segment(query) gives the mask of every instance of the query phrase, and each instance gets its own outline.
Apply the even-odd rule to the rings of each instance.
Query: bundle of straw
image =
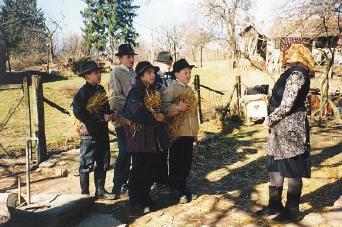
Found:
[[[151,91],[147,90],[144,99],[145,108],[146,107],[148,111],[152,113],[155,119],[157,119],[157,115],[160,113],[161,109],[161,97],[160,92],[156,91]]]
[[[190,105],[189,110],[184,112],[181,112],[172,118],[169,119],[169,129],[170,137],[171,139],[175,139],[178,131],[183,122],[186,118],[190,110],[197,106],[197,100],[195,95],[193,91],[191,90],[188,91],[183,93],[174,101],[177,103],[178,103],[182,102]]]
[[[99,114],[103,109],[103,105],[108,101],[108,97],[105,92],[99,92],[90,97],[86,105],[86,109],[89,113],[94,114],[92,113]]]

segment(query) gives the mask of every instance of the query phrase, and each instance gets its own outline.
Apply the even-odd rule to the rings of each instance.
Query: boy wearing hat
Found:
[[[156,165],[158,161],[157,157],[160,151],[164,146],[158,138],[157,129],[158,122],[164,121],[164,115],[159,112],[160,104],[153,105],[146,101],[146,97],[150,97],[156,94],[153,85],[155,81],[155,68],[150,62],[142,61],[137,64],[136,68],[137,78],[136,82],[132,87],[127,97],[123,113],[123,114],[129,122],[125,125],[125,130],[127,143],[126,152],[132,154],[132,167],[129,182],[129,199],[132,206],[140,212],[145,213],[149,212],[152,201],[149,194],[156,172]]]
[[[165,90],[171,83],[173,78],[171,77],[170,72],[171,66],[172,68],[173,59],[170,52],[166,51],[161,51],[163,52],[159,52],[156,61],[155,59],[156,64],[159,68],[158,72],[156,74],[156,83],[155,81],[156,89],[159,90]]]
[[[104,87],[100,85],[101,79],[101,68],[93,61],[86,61],[81,65],[79,75],[83,77],[86,81],[76,94],[72,102],[74,116],[81,122],[80,133],[80,168],[79,166],[80,178],[81,194],[89,194],[89,173],[94,170],[95,195],[97,198],[110,199],[114,199],[114,195],[107,192],[104,187],[105,183],[106,173],[110,163],[110,153],[108,127],[108,123],[112,118]]]
[[[134,56],[136,55],[132,47],[128,44],[122,44],[118,47],[118,51],[116,54],[120,62],[120,66],[116,67],[111,74],[109,81],[109,91],[111,99],[109,103],[111,108],[115,112],[116,116],[114,120],[114,124],[118,142],[119,152],[115,165],[114,170],[113,186],[112,193],[119,197],[122,192],[126,193],[128,188],[127,184],[130,166],[131,156],[125,151],[126,147],[126,142],[124,128],[125,119],[122,115],[122,111],[131,85],[135,83],[136,74],[133,68],[134,64]]]
[[[159,52],[156,60],[156,65],[158,68],[156,75],[155,88],[157,90],[161,92],[163,91],[171,84],[172,80],[170,73],[170,70],[172,66],[173,60],[173,59],[170,52],[166,51],[161,51],[163,52]],[[158,188],[162,188],[163,186],[168,185],[168,152],[166,149],[159,157],[161,158],[159,159],[157,170],[158,168],[156,181]]]
[[[174,63],[172,74],[173,73],[176,79],[172,81],[169,87],[163,92],[162,99],[162,108],[165,115],[169,120],[171,129],[175,129],[171,132],[171,136],[174,140],[171,145],[169,153],[169,177],[172,194],[178,203],[186,203],[197,197],[195,194],[192,194],[186,185],[186,179],[189,174],[191,169],[193,148],[193,143],[197,141],[197,135],[199,128],[197,105],[196,98],[193,90],[188,84],[191,77],[191,71],[194,66],[189,64],[185,59],[180,59]]]

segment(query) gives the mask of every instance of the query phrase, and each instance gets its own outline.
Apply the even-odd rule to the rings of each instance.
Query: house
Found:
[[[269,40],[267,43],[267,51],[266,58],[267,70],[270,72],[279,72],[281,69],[281,61],[280,40],[285,37],[301,38],[307,46],[311,49],[316,62],[323,66],[326,62],[325,52],[329,54],[329,48],[335,48],[335,64],[342,63],[342,40],[339,26],[342,26],[342,17],[339,24],[337,16],[335,18],[329,18],[324,25],[322,18],[315,18],[304,20],[276,20],[273,25],[269,36]]]
[[[265,68],[266,55],[267,37],[261,33],[259,31],[256,27],[255,25],[251,24],[242,31],[239,35],[241,39],[240,45],[240,49],[245,58],[249,60],[249,64],[250,63],[262,70]]]

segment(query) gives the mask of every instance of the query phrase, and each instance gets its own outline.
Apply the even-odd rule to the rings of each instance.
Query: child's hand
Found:
[[[161,113],[157,113],[155,116],[157,121],[160,122],[166,121],[165,120],[165,116]]]
[[[113,115],[111,114],[104,114],[104,119],[107,123],[108,122],[113,120]]]
[[[198,145],[199,143],[198,136],[195,136],[194,139],[195,144]]]
[[[185,111],[189,110],[190,106],[189,104],[182,102],[178,104],[177,109],[177,110],[181,112],[185,112]]]

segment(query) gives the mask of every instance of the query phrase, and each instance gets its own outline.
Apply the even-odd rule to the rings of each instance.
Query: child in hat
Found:
[[[127,183],[129,174],[131,158],[129,154],[125,152],[126,146],[125,134],[123,125],[125,121],[122,115],[123,108],[130,88],[135,82],[136,78],[136,74],[133,68],[134,64],[134,57],[136,54],[130,44],[121,44],[118,49],[116,55],[120,61],[120,65],[116,67],[111,74],[109,81],[109,92],[111,97],[110,102],[111,109],[116,113],[116,116],[113,122],[114,122],[115,130],[118,142],[119,152],[115,165],[114,170],[113,186],[112,191],[118,199],[121,193],[127,193],[128,188]]]
[[[137,74],[137,80],[129,92],[123,112],[124,117],[128,120],[125,126],[126,139],[127,143],[126,152],[132,155],[132,167],[129,180],[129,199],[132,206],[139,212],[145,213],[149,212],[152,201],[149,195],[156,173],[156,165],[158,153],[165,147],[158,138],[156,126],[165,119],[163,114],[160,113],[160,98],[153,88],[153,85],[155,81],[155,67],[149,62],[143,61],[138,63],[135,70]]]
[[[86,82],[79,90],[74,97],[72,105],[74,115],[81,123],[80,129],[79,129],[81,141],[80,142],[80,165],[79,169],[80,175],[81,194],[89,194],[89,173],[94,171],[94,182],[96,190],[95,195],[97,198],[110,199],[114,199],[114,196],[106,191],[104,186],[105,184],[106,172],[110,163],[110,153],[108,127],[108,123],[112,118],[106,94],[104,87],[100,85],[101,79],[101,68],[93,61],[86,61],[81,65],[79,75],[83,77]]]
[[[192,161],[193,144],[197,139],[197,135],[199,128],[197,104],[194,92],[190,86],[188,85],[191,77],[191,72],[194,65],[190,65],[185,59],[180,59],[174,63],[172,74],[173,73],[176,79],[172,81],[169,87],[163,92],[162,99],[162,108],[165,115],[168,118],[170,130],[170,135],[174,140],[171,145],[169,153],[169,177],[172,194],[179,203],[186,203],[197,197],[196,195],[191,193],[186,184],[186,179],[190,173]]]
[[[162,51],[160,52],[159,52],[156,61],[155,59],[156,64],[159,68],[158,72],[156,74],[156,83],[155,81],[156,89],[159,90],[165,90],[171,83],[173,79],[171,76],[170,72],[171,66],[172,68],[173,59],[170,52],[168,51]]]

